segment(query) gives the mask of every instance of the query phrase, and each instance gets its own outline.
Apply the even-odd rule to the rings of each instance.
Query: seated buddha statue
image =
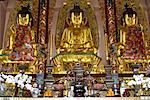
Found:
[[[101,59],[101,58],[96,55],[97,51],[96,45],[93,43],[93,39],[92,36],[91,31],[87,24],[87,20],[85,21],[84,13],[83,11],[79,6],[75,5],[73,9],[71,9],[69,14],[70,16],[70,21],[69,19],[65,21],[68,23],[68,27],[65,28],[61,36],[60,44],[58,48],[57,49],[57,54],[53,59],[54,65],[57,65],[52,69],[55,69],[51,72],[58,73],[56,72],[61,73],[61,72],[58,71],[58,69],[63,72],[65,72],[67,70],[71,70],[75,67],[74,64],[77,63],[81,62],[81,65],[83,65],[85,69],[87,65],[88,67],[88,64],[92,64],[96,66],[100,63]],[[60,65],[59,61],[60,63],[61,61],[61,67],[57,67],[60,66]],[[65,26],[67,26],[66,24]]]
[[[24,61],[29,60],[34,60],[33,53],[33,49],[32,45],[34,38],[34,33],[32,29],[31,30],[32,24],[32,18],[31,13],[29,9],[29,6],[25,7],[22,7],[21,10],[18,11],[17,16],[17,23],[15,27],[12,24],[11,30],[12,32],[10,36],[9,47],[10,50],[12,50],[12,52],[10,56],[10,59],[13,60],[20,60]]]
[[[74,9],[71,10],[70,13],[71,20],[69,24],[69,27],[66,27],[63,32],[60,45],[60,48],[57,49],[58,53],[65,52],[92,52],[96,53],[97,52],[96,48],[94,48],[93,40],[92,37],[90,28],[86,26],[84,21],[83,20],[83,10],[78,6],[74,6]]]
[[[138,22],[137,13],[131,8],[129,8],[126,4],[126,11],[124,11],[123,16],[123,22],[122,27],[120,31],[120,41],[119,50],[118,52],[120,56],[119,61],[121,67],[122,69],[123,65],[122,58],[128,60],[134,60],[134,61],[138,60],[142,60],[146,59],[145,47],[144,34],[142,29],[142,25],[139,25]]]

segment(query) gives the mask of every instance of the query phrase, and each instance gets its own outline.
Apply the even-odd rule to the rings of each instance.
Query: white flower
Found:
[[[147,85],[145,84],[142,85],[143,88],[147,88]]]
[[[18,80],[17,84],[18,82],[18,85],[17,86],[23,89],[24,87],[23,81],[22,80]]]
[[[33,88],[31,84],[25,84],[25,87],[29,90],[31,91],[32,89]]]
[[[26,79],[28,78],[28,75],[24,74],[23,73],[23,78]]]
[[[144,74],[140,74],[141,78],[145,77],[144,76]]]
[[[18,74],[14,77],[17,78],[18,78],[22,76],[22,74]]]
[[[20,86],[21,90],[22,89],[24,88],[24,84],[22,83]]]
[[[135,78],[136,84],[141,84],[143,81],[143,76],[145,75],[142,74],[140,75],[133,75],[134,80]]]
[[[33,86],[30,91],[33,92],[34,90]]]
[[[33,76],[29,76],[29,77],[26,81],[26,83],[31,83],[32,77]]]
[[[150,80],[148,83],[148,88],[150,88]]]
[[[11,78],[8,77],[6,80],[6,83],[12,83],[13,82]]]
[[[23,74],[17,74],[15,77],[15,82],[17,83],[19,79],[22,75]]]
[[[4,81],[4,80],[0,74],[0,82],[3,81]]]
[[[143,83],[147,83],[149,81],[146,79],[141,82]]]
[[[128,85],[131,86],[136,84],[137,83],[133,80],[132,80],[128,82]]]
[[[138,85],[142,84],[142,81],[137,81],[136,84]]]
[[[7,75],[2,74],[2,77],[5,79],[7,79]]]

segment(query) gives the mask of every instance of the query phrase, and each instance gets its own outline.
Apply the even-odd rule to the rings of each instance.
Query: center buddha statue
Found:
[[[93,40],[92,37],[90,28],[86,26],[84,21],[83,20],[83,10],[78,6],[74,6],[74,9],[71,10],[70,13],[71,20],[69,24],[69,27],[65,28],[63,33],[62,36],[61,40],[60,47],[58,50],[58,53],[65,52],[78,52],[76,53],[81,52],[91,52],[96,53],[96,48],[94,48]]]
[[[68,21],[68,27],[65,28],[61,36],[60,44],[58,48],[57,49],[57,54],[53,59],[54,65],[55,63],[55,67],[53,71],[54,72],[58,72],[57,68],[58,69],[61,69],[61,71],[64,71],[64,69],[66,69],[65,71],[70,70],[73,70],[75,63],[81,62],[81,66],[82,64],[84,68],[83,68],[85,71],[85,66],[87,66],[92,63],[92,64],[97,66],[98,65],[100,61],[100,57],[99,57],[96,55],[97,51],[97,49],[93,42],[94,39],[92,37],[91,31],[87,24],[87,21],[83,20],[85,19],[83,10],[78,6],[74,6],[74,8],[70,10],[70,20],[65,20]],[[73,66],[68,66],[71,65]]]

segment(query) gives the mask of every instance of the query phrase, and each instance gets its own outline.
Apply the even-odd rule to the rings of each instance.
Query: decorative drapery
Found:
[[[144,60],[146,58],[145,47],[144,40],[142,39],[144,39],[142,35],[143,34],[142,31],[139,31],[138,27],[134,26],[129,26],[131,27],[128,27],[126,36],[125,49],[125,55],[124,55],[127,59],[131,59],[135,60],[142,59]]]
[[[116,64],[115,57],[116,59],[116,44],[115,44],[117,40],[117,33],[116,35],[117,31],[117,26],[116,15],[115,0],[105,0],[105,5],[106,21],[106,35],[105,33],[106,38],[107,52],[109,54],[107,54],[109,63],[114,64]]]
[[[38,25],[37,28],[38,26],[37,30],[38,28],[37,32],[37,36],[38,34],[37,38],[37,42],[41,44],[44,44],[48,42],[48,14],[49,0],[39,0],[40,3],[39,4],[38,19]]]

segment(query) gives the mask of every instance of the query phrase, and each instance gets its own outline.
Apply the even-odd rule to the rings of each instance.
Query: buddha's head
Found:
[[[31,12],[29,10],[29,6],[25,7],[22,7],[21,10],[18,11],[17,16],[18,20],[18,24],[22,26],[28,26],[32,19]]]
[[[70,14],[71,20],[74,26],[76,26],[81,25],[82,21],[83,14],[83,10],[79,8],[81,7],[77,6],[74,6],[74,7],[70,12]]]
[[[128,5],[126,3],[125,8],[126,6],[126,11],[124,11],[123,16],[124,21],[125,25],[130,26],[135,25],[136,24],[138,20],[137,19],[137,13],[135,11],[134,12],[132,8],[128,8]]]

